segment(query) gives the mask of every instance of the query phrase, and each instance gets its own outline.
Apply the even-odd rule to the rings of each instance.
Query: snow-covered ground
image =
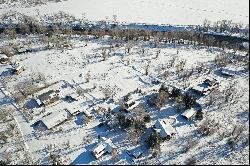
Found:
[[[203,0],[155,0],[70,0],[66,1],[62,1],[56,4],[55,2],[44,5],[28,7],[19,6],[15,7],[4,4],[0,5],[0,14],[10,11],[18,11],[30,15],[36,15],[38,10],[42,14],[46,14],[55,13],[59,11],[63,11],[69,13],[78,18],[82,18],[84,16],[91,21],[109,20],[113,20],[113,15],[117,15],[118,22],[135,23],[158,24],[187,25],[201,25],[205,19],[209,20],[213,22],[227,19],[237,23],[249,24],[249,0],[226,0],[228,1],[214,0],[205,1]]]
[[[22,35],[18,34],[16,40],[4,34],[0,39],[0,48],[25,46],[31,47],[34,52],[16,54],[10,58],[10,63],[0,65],[0,161],[8,162],[12,164],[51,164],[51,154],[58,155],[57,158],[64,164],[192,164],[249,164],[249,63],[245,62],[247,52],[224,49],[204,46],[161,42],[157,44],[153,41],[126,41],[105,36],[97,39],[93,36],[62,35],[60,39],[67,39],[72,44],[72,48],[50,48],[61,35],[49,37],[42,35]],[[0,4],[0,15],[10,11],[15,11],[32,16],[56,13],[62,10],[78,18],[83,18],[93,22],[102,20],[114,21],[113,15],[117,15],[117,21],[129,26],[151,24],[158,25],[162,24],[181,25],[201,25],[205,19],[212,21],[231,20],[236,23],[249,24],[249,0],[208,0],[85,0],[41,1],[45,4],[37,4],[35,0],[30,6],[25,0],[22,0],[7,4]],[[142,141],[134,143],[136,133],[131,132],[130,128],[124,131],[119,126],[115,118],[110,121],[113,127],[107,126],[98,127],[98,125],[112,115],[109,111],[120,107],[122,97],[129,93],[133,93],[129,96],[129,100],[144,104],[144,110],[152,119],[146,126],[152,127],[157,120],[168,119],[173,126],[177,133],[172,139],[161,143],[159,155],[154,156],[152,152],[148,151]],[[198,102],[202,109],[204,118],[200,121],[196,119],[186,120],[181,115],[182,111],[177,107],[179,101],[168,98],[167,102],[159,109],[149,105],[147,95],[156,93],[162,82],[177,87],[184,91],[204,81],[207,78],[215,78],[218,82],[218,86],[211,93],[200,98]],[[105,155],[96,160],[91,153],[91,149],[95,146],[99,136],[103,136],[109,138],[117,148],[117,155]],[[67,121],[60,124],[49,130],[40,130],[38,121],[51,117],[55,118],[59,111],[62,118],[66,117],[65,109],[79,110],[80,114],[68,117]],[[49,90],[54,90],[60,86],[59,99],[53,106],[38,107],[34,100],[37,94],[41,94]],[[223,62],[232,63],[227,67],[241,69],[232,77],[222,76],[218,66]],[[140,147],[143,153],[138,160],[133,161],[127,150]],[[12,62],[18,62],[25,69],[18,75],[11,74]],[[72,103],[66,100],[66,95],[72,94],[81,94],[82,98]],[[202,128],[210,131],[208,135],[204,135]],[[86,112],[90,113],[92,117],[90,120]],[[215,60],[224,55],[224,59]],[[131,47],[130,52],[126,51]],[[25,96],[28,92],[32,93]]]
[[[95,109],[91,111],[93,118],[89,123],[82,122],[81,116],[72,119],[50,131],[40,132],[34,130],[32,126],[38,117],[34,117],[32,121],[27,122],[20,112],[15,115],[18,124],[22,132],[25,142],[31,153],[34,161],[38,164],[46,164],[48,161],[49,149],[54,149],[48,146],[55,146],[56,151],[66,164],[133,164],[132,160],[126,153],[126,149],[134,147],[127,139],[128,135],[124,131],[116,130],[109,131],[104,128],[97,127],[103,116],[95,111],[97,106],[105,108],[109,107],[113,107],[112,103],[103,101],[105,94],[104,87],[114,93],[109,93],[114,100],[114,104],[118,104],[120,98],[130,92],[140,89],[144,92],[154,87],[152,83],[155,77],[167,83],[184,89],[184,87],[191,86],[200,80],[209,76],[217,79],[220,85],[218,91],[217,97],[224,93],[224,89],[229,87],[232,82],[236,91],[232,98],[231,103],[224,102],[224,97],[213,102],[212,106],[208,104],[209,96],[201,100],[202,105],[205,117],[213,119],[218,122],[219,130],[210,136],[203,137],[196,134],[198,127],[202,122],[186,121],[180,117],[174,106],[170,103],[165,106],[159,111],[152,109],[147,110],[152,118],[151,125],[158,119],[168,118],[170,116],[177,116],[178,123],[174,125],[178,133],[176,137],[166,142],[161,145],[161,154],[155,158],[144,156],[136,163],[185,164],[190,157],[195,157],[200,164],[239,164],[237,163],[245,164],[249,162],[249,153],[247,139],[248,129],[243,132],[242,144],[234,151],[229,150],[227,143],[228,134],[233,130],[233,127],[240,124],[249,129],[248,122],[249,122],[248,109],[249,77],[247,72],[242,73],[233,78],[224,78],[214,72],[218,69],[213,68],[209,74],[205,70],[200,74],[195,73],[185,81],[177,77],[175,73],[175,67],[169,67],[169,63],[172,58],[176,57],[175,66],[182,60],[186,60],[185,69],[187,70],[198,66],[202,63],[209,65],[215,58],[215,57],[223,52],[221,49],[196,46],[169,44],[162,43],[160,54],[156,56],[158,48],[153,48],[150,42],[135,42],[133,47],[130,53],[125,54],[125,45],[112,48],[110,55],[107,59],[103,61],[102,53],[104,49],[109,47],[114,41],[107,39],[89,39],[85,36],[72,40],[74,48],[67,50],[58,50],[54,49],[16,55],[13,57],[12,61],[19,61],[24,66],[25,70],[19,75],[10,77],[6,84],[6,90],[14,95],[16,83],[28,80],[37,73],[41,73],[46,77],[47,83],[51,83],[62,80],[69,82],[72,86],[86,90],[85,95],[93,100]],[[94,146],[97,139],[98,134],[110,138],[118,148],[119,155],[117,159],[112,159],[110,155],[103,156],[99,160],[95,160],[90,153],[90,149]],[[186,152],[182,149],[188,144],[190,139],[197,140],[196,145]],[[2,72],[1,80],[6,79],[6,71],[11,66],[7,65],[1,65],[0,68]],[[171,73],[165,78],[159,77],[166,69]],[[22,42],[31,37],[26,37],[21,39],[15,40],[15,42]],[[234,54],[238,56],[245,55],[245,52],[235,52]],[[66,106],[59,102],[60,106],[50,107],[54,109]],[[148,71],[149,75],[145,75],[146,66],[149,66]],[[89,73],[89,82],[87,82],[85,77]],[[226,136],[220,137],[223,132]],[[141,49],[144,49],[145,53],[143,54]],[[1,92],[1,97],[4,97]],[[39,110],[34,109],[35,112]]]

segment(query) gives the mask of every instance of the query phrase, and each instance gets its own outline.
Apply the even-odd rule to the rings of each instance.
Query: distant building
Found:
[[[155,130],[159,132],[161,137],[162,138],[164,139],[168,137],[171,137],[176,134],[176,130],[165,120],[157,120],[157,121],[154,126]]]
[[[4,54],[0,54],[0,62],[1,64],[5,64],[9,62],[10,58],[9,60],[9,57]]]
[[[216,79],[205,79],[203,82],[191,88],[190,89],[190,90],[199,95],[206,95],[210,92],[216,87],[218,86],[218,83]]]
[[[105,137],[101,137],[98,144],[91,150],[91,152],[96,159],[100,158],[103,155],[107,153],[111,154],[112,153],[116,150],[116,148],[110,139],[106,139]]]
[[[67,120],[69,115],[68,114],[65,110],[61,110],[63,111],[54,111],[50,114],[42,119],[41,120],[40,122],[49,130],[62,123],[66,121]]]
[[[58,101],[60,99],[59,96],[59,90],[53,91],[55,90],[49,90],[49,91],[38,96],[37,97],[36,99],[35,99],[38,105],[41,106],[47,106]]]
[[[133,161],[134,161],[140,158],[143,154],[143,152],[140,146],[139,146],[131,150],[128,150],[127,152],[129,156],[131,156]]]
[[[32,52],[32,50],[26,46],[26,47],[21,48],[17,50],[18,54],[29,53],[27,52]]]
[[[249,49],[249,42],[243,42],[242,44],[244,48]]]
[[[244,70],[245,69],[240,68],[236,68],[236,67],[231,66],[229,67],[224,67],[220,69],[220,73],[225,76],[231,77],[235,76],[240,73],[240,72]]]
[[[82,95],[81,97],[80,95],[76,93],[72,93],[72,94],[66,96],[65,99],[70,102],[78,101],[82,99]]]
[[[186,110],[185,112],[181,114],[184,118],[188,120],[189,119],[191,119],[194,115],[195,117],[195,115],[197,111],[193,108]]]
[[[21,65],[16,65],[18,66],[14,66],[12,69],[12,73],[18,75],[23,71],[24,71],[24,67]]]

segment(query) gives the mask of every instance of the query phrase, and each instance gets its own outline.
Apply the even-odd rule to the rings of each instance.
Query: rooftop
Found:
[[[64,121],[68,119],[68,113],[66,111],[62,110],[60,111],[56,111],[50,112],[52,113],[40,120],[46,125],[46,126],[49,130],[50,129],[54,127]]]
[[[59,92],[57,89],[57,91],[51,90],[48,91],[36,97],[40,100],[43,101],[45,101],[51,99],[53,95]]]

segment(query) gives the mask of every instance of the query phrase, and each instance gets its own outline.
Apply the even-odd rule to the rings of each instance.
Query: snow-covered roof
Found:
[[[132,155],[132,157],[136,158],[136,159],[140,157],[143,153],[143,152],[140,146],[138,147],[137,147],[129,151],[130,155]]]
[[[166,138],[165,137],[173,134],[176,133],[174,128],[165,120],[157,120],[157,122],[155,124],[155,128],[159,130],[160,131],[160,135],[162,138]]]
[[[50,90],[36,97],[41,101],[46,101],[52,98],[59,93],[57,92],[59,91]]]
[[[244,42],[242,43],[243,47],[245,47],[247,49],[249,49],[249,42]]]
[[[92,117],[92,116],[89,109],[83,109],[82,113],[83,112],[87,117]]]
[[[40,99],[35,99],[35,100],[40,107],[42,104],[42,103]]]
[[[0,54],[0,59],[8,59],[8,57],[4,54]]]
[[[22,68],[24,67],[21,65],[19,65],[14,68],[16,71],[23,69]]]
[[[198,85],[193,86],[192,89],[196,90],[203,93],[206,92],[212,88],[217,82],[217,80],[213,78],[206,78],[203,82],[198,84]]]
[[[73,99],[78,100],[82,98],[80,95],[75,92],[69,95],[73,98]]]
[[[110,139],[104,138],[106,137],[101,137],[99,141],[101,141],[91,150],[93,154],[94,154],[96,158],[98,158],[104,154],[106,152],[111,153],[112,151],[115,147]]]
[[[93,148],[93,152],[97,154],[100,153],[100,152],[105,150],[106,145],[103,143],[99,143]]]
[[[200,92],[204,92],[208,90],[209,88],[209,86],[202,84],[200,84],[196,86],[192,88],[192,89],[196,90]]]
[[[62,111],[54,111],[49,115],[45,117],[41,120],[46,126],[49,130],[50,129],[54,127],[64,121],[68,119],[68,113],[64,110],[60,110]]]
[[[193,108],[186,110],[183,114],[182,112],[182,116],[186,117],[188,119],[195,115],[196,112],[194,108]]]
[[[234,66],[227,66],[229,67],[225,67],[221,68],[221,73],[226,75],[233,76],[234,76],[241,71],[244,70],[242,67],[238,67],[238,68]]]

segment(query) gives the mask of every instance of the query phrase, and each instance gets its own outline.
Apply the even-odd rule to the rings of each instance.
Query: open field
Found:
[[[19,6],[15,7],[10,7],[7,5],[0,5],[0,14],[10,11],[18,11],[25,14],[36,16],[38,10],[40,14],[48,14],[55,13],[59,11],[64,11],[78,18],[82,18],[84,16],[91,21],[98,21],[107,19],[109,20],[113,20],[113,15],[117,15],[118,20],[119,22],[134,23],[159,24],[186,25],[201,25],[205,19],[215,22],[222,20],[231,20],[237,23],[249,24],[249,0],[227,0],[226,2],[218,0],[203,1],[199,0],[177,0],[179,1],[171,0],[132,0],[134,1],[122,0],[69,0],[56,3],[52,2],[45,5],[26,7]]]

